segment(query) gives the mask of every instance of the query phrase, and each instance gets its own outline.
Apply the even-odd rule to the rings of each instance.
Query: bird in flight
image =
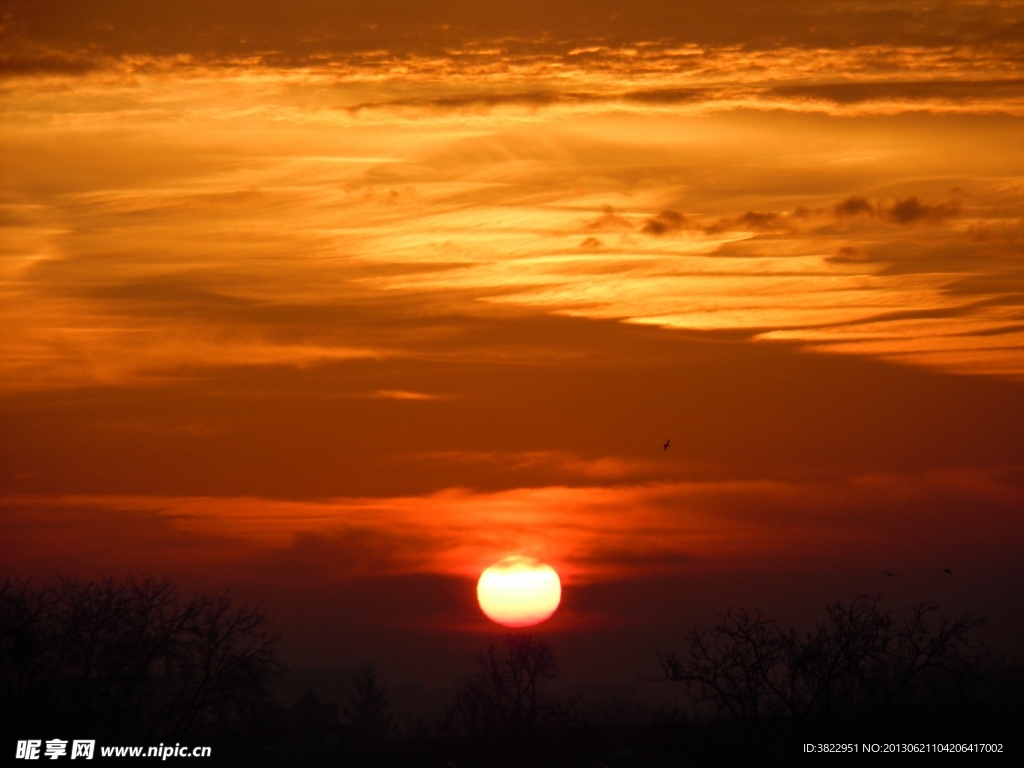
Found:
[[[667,439],[663,446],[663,451],[666,451],[670,446],[670,439]]]
[[[947,568],[942,568],[941,571],[944,572],[952,577],[952,573],[951,569]]]
[[[894,577],[898,575],[898,574],[891,572],[887,570],[883,570],[885,574],[890,577]]]

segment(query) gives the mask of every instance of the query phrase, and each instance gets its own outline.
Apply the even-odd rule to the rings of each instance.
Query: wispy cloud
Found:
[[[430,400],[445,399],[445,395],[430,394],[418,392],[402,390],[377,390],[370,394],[371,397],[399,400],[410,400],[414,401],[421,400]]]
[[[834,557],[876,557],[879,548],[909,563],[932,557],[953,545],[972,550],[998,530],[1009,540],[1019,540],[1022,491],[1011,472],[979,471],[931,471],[917,475],[877,474],[805,482],[753,481],[676,482],[624,487],[547,487],[490,493],[449,490],[418,498],[343,498],[318,501],[294,501],[253,498],[121,496],[8,497],[0,501],[8,534],[4,557],[18,559],[12,547],[23,548],[28,559],[44,552],[72,557],[75,546],[96,556],[144,559],[189,554],[199,568],[215,568],[217,561],[262,557],[261,552],[301,552],[303,542],[315,538],[332,556],[321,561],[319,579],[337,580],[408,573],[432,573],[474,579],[487,565],[509,554],[526,553],[552,563],[571,585],[702,567],[715,568],[759,558],[790,558],[795,567]],[[120,526],[139,544],[118,556],[120,537],[104,541],[111,528]],[[965,501],[980,511],[968,521],[958,511]]]
[[[4,386],[17,388],[88,382],[139,383],[209,366],[300,365],[354,358],[436,355],[444,317],[550,312],[688,329],[721,330],[962,371],[1022,376],[1021,277],[1015,264],[1022,200],[1014,180],[1022,171],[1016,121],[1021,95],[1018,50],[1010,43],[973,47],[857,46],[830,51],[680,45],[606,46],[554,52],[465,47],[442,54],[345,54],[283,68],[244,59],[207,60],[197,55],[113,57],[89,72],[18,70],[5,81],[4,176],[1,203]],[[889,85],[844,100],[791,85],[851,82]],[[919,313],[912,324],[885,319],[901,309]],[[481,346],[448,353],[463,357],[489,353]],[[977,89],[951,90],[952,81],[980,83]],[[921,88],[895,88],[912,76]]]

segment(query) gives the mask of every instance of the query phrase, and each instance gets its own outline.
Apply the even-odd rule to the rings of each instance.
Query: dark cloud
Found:
[[[1018,246],[1024,245],[1024,218],[1014,220],[972,225],[968,228],[967,233],[970,240],[976,243]]]
[[[475,91],[440,97],[396,99],[385,101],[362,103],[346,108],[353,112],[376,108],[399,107],[454,109],[479,107],[484,108],[515,105],[545,107],[557,104],[582,104],[619,101],[653,104],[679,104],[713,100],[720,95],[720,89],[702,88],[663,88],[638,91],[582,91],[536,90],[498,93],[483,91]]]
[[[634,227],[632,223],[627,219],[615,213],[614,207],[605,204],[602,209],[602,215],[584,225],[587,230],[602,231],[632,231]]]
[[[748,211],[736,218],[721,218],[711,224],[690,226],[685,228],[698,230],[709,235],[713,235],[725,232],[742,231],[768,232],[786,228],[788,224],[786,215],[773,212]],[[799,211],[791,215],[797,218],[803,218],[810,214],[805,211]]]
[[[59,52],[50,53],[8,53],[0,54],[0,77],[14,75],[60,74],[68,75],[82,74],[99,68],[104,61],[84,55],[67,54]]]
[[[959,211],[959,204],[955,201],[933,205],[923,203],[915,196],[902,199],[898,199],[888,211],[886,215],[889,220],[902,225],[909,224],[920,221],[941,221],[957,215]]]
[[[707,88],[662,88],[627,92],[622,96],[625,100],[653,104],[668,104],[685,103],[711,99],[715,96],[715,91]]]
[[[71,4],[62,0],[3,0],[4,36],[10,40],[27,41],[65,50],[89,50],[116,56],[135,54],[251,55],[270,52],[281,63],[299,63],[327,54],[360,51],[450,51],[480,39],[502,40],[509,49],[553,50],[654,40],[678,43],[744,45],[752,48],[791,45],[838,47],[887,43],[942,45],[978,41],[1020,41],[1019,9],[1005,4],[928,0],[915,3],[866,3],[861,0],[836,0],[827,4],[805,0],[657,0],[637,4],[616,0],[526,0],[513,4],[480,3],[476,0],[377,0],[261,2],[246,0],[100,0]]]
[[[764,212],[748,211],[737,219],[736,223],[739,227],[759,231],[768,231],[777,229],[784,225],[784,221],[781,215],[774,212]]]
[[[827,260],[836,263],[858,263],[867,261],[868,257],[862,250],[852,246],[842,246],[837,251],[835,255],[827,257]]]
[[[958,201],[954,200],[945,203],[933,204],[924,203],[916,196],[897,199],[890,207],[880,203],[873,203],[862,196],[852,196],[834,205],[832,209],[835,216],[841,219],[859,216],[881,216],[891,222],[901,225],[905,225],[921,221],[939,222],[958,215],[960,208]]]
[[[923,80],[893,82],[858,82],[777,86],[770,88],[769,92],[784,98],[803,98],[825,101],[843,105],[885,100],[910,100],[939,99],[953,101],[976,100],[982,98],[995,99],[1003,97],[1020,96],[1024,89],[1024,80],[1017,78],[1001,79],[949,81]]]
[[[419,494],[459,486],[490,490],[579,483],[579,471],[561,462],[542,461],[521,467],[508,460],[468,466],[456,457],[475,452],[571,451],[586,459],[608,456],[645,463],[671,433],[672,447],[650,480],[719,471],[730,477],[847,467],[883,470],[982,463],[1024,464],[1021,384],[967,376],[948,376],[856,357],[806,355],[787,345],[731,342],[713,334],[678,334],[647,327],[573,318],[517,316],[501,322],[474,318],[410,316],[403,321],[419,330],[424,359],[352,360],[300,368],[274,366],[200,370],[153,387],[127,390],[105,387],[15,393],[0,397],[2,490],[9,493],[111,493],[312,497]],[[203,433],[112,428],[137,423],[209,423],[217,428]],[[417,401],[362,396],[377,390],[456,393],[458,398]],[[364,315],[360,327],[371,329],[394,310],[385,305]],[[488,348],[492,361],[472,362],[468,351]]]
[[[696,228],[688,217],[673,210],[664,210],[658,214],[648,219],[644,224],[641,231],[649,235],[659,236],[683,230]]]
[[[699,231],[709,235],[735,231],[769,232],[783,230],[805,222],[829,210],[798,207],[790,215],[771,211],[748,211],[734,218],[721,218],[709,224],[702,224],[685,215],[673,210],[665,210],[649,218],[641,229],[642,233],[659,236],[680,231]],[[957,215],[960,209],[957,200],[936,204],[925,203],[915,196],[898,199],[890,206],[873,203],[863,196],[851,196],[833,205],[830,212],[840,220],[859,216],[880,217],[900,225],[906,225],[921,221],[939,222]],[[865,259],[864,254],[851,247],[845,245],[831,261],[861,261]]]
[[[522,92],[500,93],[481,91],[429,98],[412,98],[360,103],[346,108],[349,112],[356,113],[369,109],[411,107],[416,108],[462,109],[487,108],[518,105],[536,107],[546,107],[561,103],[590,102],[608,99],[604,96],[580,92],[563,92],[552,90],[539,90]]]
[[[875,207],[865,198],[861,196],[854,196],[848,198],[837,204],[833,208],[835,215],[841,218],[855,216],[863,214],[872,215],[875,213]]]

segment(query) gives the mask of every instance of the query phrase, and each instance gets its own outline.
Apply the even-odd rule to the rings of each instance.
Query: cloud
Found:
[[[478,339],[472,347],[442,341],[460,337],[464,318],[554,313],[710,332],[779,334],[883,356],[890,348],[923,364],[1003,371],[1013,368],[1012,333],[1003,346],[963,347],[1020,321],[977,303],[1021,294],[1012,272],[1014,240],[1002,234],[1019,210],[1018,193],[997,188],[999,168],[1017,161],[1008,120],[977,117],[966,145],[959,124],[932,116],[880,122],[866,135],[857,120],[828,119],[835,142],[821,144],[822,117],[805,113],[730,111],[692,114],[615,101],[631,76],[667,80],[683,76],[731,79],[764,69],[760,77],[821,75],[822,58],[793,50],[784,67],[755,51],[668,49],[653,47],[564,70],[559,60],[540,55],[517,63],[501,55],[463,52],[403,59],[392,53],[302,71],[237,63],[219,70],[181,62],[182,70],[92,73],[76,79],[18,77],[7,82],[11,110],[3,126],[4,294],[3,387],[154,384],[232,367],[314,367],[361,358],[486,359],[498,353]],[[555,90],[603,92],[607,102],[465,113],[435,106],[414,115],[382,110],[351,114],[335,106],[413,94],[427,97],[472,91],[516,93],[533,77],[567,81]],[[872,345],[850,339],[864,319],[900,307],[947,309],[952,301],[971,310],[929,316],[927,327],[860,327]],[[972,204],[963,213],[947,196],[949,178],[962,179]],[[900,190],[900,200],[850,191],[853,166],[858,187]],[[924,338],[947,351],[906,355],[903,346]],[[361,393],[406,388],[402,379],[361,387]],[[869,67],[868,51],[846,52],[840,61]],[[872,255],[859,265],[841,247]],[[898,62],[908,52],[873,52]],[[350,137],[339,149],[338,130]]]
[[[787,216],[774,212],[748,211],[735,218],[723,218],[708,224],[702,224],[693,218],[673,210],[665,210],[647,219],[641,230],[645,234],[660,236],[681,231],[695,231],[710,235],[732,232],[752,231],[767,232],[787,227]],[[804,212],[796,212],[795,216],[800,217],[804,216]]]
[[[899,199],[887,210],[886,215],[889,220],[901,225],[922,221],[940,222],[944,220],[958,215],[961,206],[955,201],[932,205],[923,203],[915,196]]]
[[[658,236],[672,233],[687,229],[695,228],[688,217],[673,210],[665,210],[651,217],[646,221],[641,229],[642,233]]]
[[[104,65],[109,65],[110,61],[102,58],[98,60],[82,54],[56,51],[52,52],[20,53],[8,53],[0,54],[0,78],[16,76],[59,74],[60,75],[81,75],[99,69]]]
[[[735,225],[741,228],[751,229],[757,231],[772,231],[784,226],[784,219],[780,214],[773,212],[764,212],[748,211],[735,220]]]
[[[448,490],[424,496],[387,498],[338,498],[316,501],[234,498],[140,496],[7,497],[0,501],[5,520],[4,561],[22,565],[67,561],[100,567],[135,568],[185,560],[212,574],[222,562],[244,572],[246,562],[274,563],[274,579],[282,583],[341,582],[355,578],[426,574],[473,579],[489,564],[509,554],[529,554],[552,564],[569,584],[642,576],[697,564],[735,565],[755,556],[787,557],[805,566],[839,556],[856,561],[880,547],[901,551],[905,561],[918,562],[943,547],[983,547],[995,531],[1004,531],[1003,556],[1023,534],[1017,512],[1024,499],[1024,490],[1011,470],[978,469],[905,474],[884,473],[805,481],[754,480],[656,483],[642,486],[528,488],[492,493]],[[964,504],[978,511],[968,521],[959,512]],[[124,548],[122,542],[134,539],[137,546]]]
[[[605,204],[602,208],[602,214],[596,218],[586,223],[585,229],[596,231],[623,231],[628,232],[634,229],[633,224],[626,218],[617,214],[612,206]]]
[[[607,100],[601,95],[577,92],[566,92],[555,90],[497,93],[486,90],[432,97],[393,99],[355,104],[346,109],[354,115],[366,110],[412,108],[434,110],[457,110],[488,109],[505,106],[548,107],[558,104],[569,103],[584,103]]]
[[[930,102],[967,103],[976,100],[1000,101],[1019,97],[1024,81],[1019,77],[988,79],[973,78],[959,81],[928,79],[910,81],[856,82],[817,84],[781,85],[771,86],[770,91],[786,100],[805,98],[819,100],[840,105],[853,105],[867,103],[926,103]]]
[[[831,209],[837,218],[842,219],[864,216],[879,216],[893,223],[905,225],[923,221],[939,223],[960,214],[960,205],[957,200],[936,204],[923,203],[917,196],[896,199],[891,205],[880,203],[873,203],[863,196],[852,196],[834,205]]]
[[[702,88],[682,88],[667,87],[638,91],[627,91],[619,97],[627,101],[633,101],[644,104],[667,105],[712,101],[717,97],[722,97],[722,89]]]
[[[415,458],[440,463],[458,464],[466,467],[483,468],[487,471],[511,471],[532,478],[533,482],[544,482],[539,478],[559,476],[576,481],[581,479],[620,482],[632,482],[664,476],[664,464],[653,460],[609,456],[588,458],[577,452],[561,450],[539,450],[520,452],[444,451],[428,452]]]
[[[416,401],[444,399],[445,396],[404,390],[376,390],[370,396],[376,398],[381,398],[399,400],[412,400]]]
[[[856,247],[847,245],[839,248],[834,255],[827,257],[829,261],[836,263],[848,263],[852,264],[865,262],[868,258],[864,252]]]
[[[861,196],[852,196],[834,205],[833,209],[836,216],[841,218],[850,217],[861,215],[874,215],[876,210],[874,205],[865,198]]]
[[[341,4],[323,0],[296,0],[288,4],[254,5],[233,0],[211,0],[181,12],[180,3],[169,0],[151,0],[142,8],[126,0],[70,6],[58,0],[16,0],[7,4],[5,26],[15,37],[42,44],[97,49],[115,54],[181,53],[243,56],[268,51],[299,63],[334,53],[396,50],[402,53],[456,49],[484,40],[494,49],[557,50],[578,58],[600,57],[609,48],[630,47],[635,55],[644,51],[639,41],[663,41],[686,52],[686,46],[739,45],[755,51],[784,44],[813,51],[857,45],[953,46],[978,41],[1019,41],[1014,4],[939,3],[935,0],[886,6],[854,0],[837,0],[826,7],[800,0],[766,4],[743,0],[629,3],[606,0],[596,6],[574,0],[524,0],[513,8],[460,0],[437,4],[412,3],[407,0],[353,0]]]

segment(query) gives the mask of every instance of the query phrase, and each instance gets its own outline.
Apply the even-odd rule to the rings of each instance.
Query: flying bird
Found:
[[[952,572],[951,569],[947,568],[942,568],[941,571],[951,576],[952,576]]]
[[[898,574],[884,570],[885,574],[890,577],[894,577],[898,575]]]
[[[670,439],[667,439],[663,446],[663,451],[666,451],[670,446]]]

